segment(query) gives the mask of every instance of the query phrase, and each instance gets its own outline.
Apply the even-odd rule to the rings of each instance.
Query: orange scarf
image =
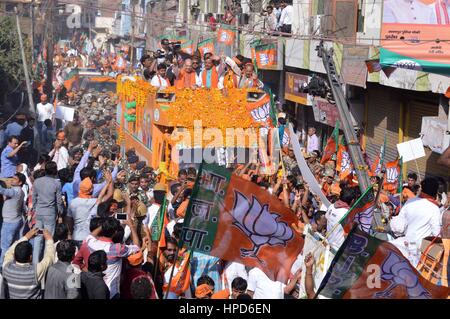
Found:
[[[182,70],[180,73],[179,77],[175,82],[175,87],[179,89],[186,88],[190,88],[195,85],[196,85],[196,75],[195,71],[189,74]]]
[[[218,73],[215,67],[214,67],[210,70],[212,70],[211,79],[211,84],[210,88],[217,88],[219,80],[218,77]],[[205,69],[202,73],[202,82],[204,87],[206,87],[207,81],[207,72],[210,71]]]
[[[233,88],[237,88],[238,86],[238,81],[237,77],[232,70],[229,70],[226,74],[224,80],[224,87],[228,89]]]

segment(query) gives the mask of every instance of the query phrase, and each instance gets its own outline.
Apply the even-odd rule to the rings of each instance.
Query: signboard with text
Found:
[[[383,20],[381,34],[381,38],[380,61],[383,66],[388,66],[415,70],[446,75],[450,76],[450,43],[447,38],[450,33],[450,0],[415,0],[411,1],[399,0],[384,0],[383,13]]]
[[[315,120],[316,121],[333,127],[338,119],[341,123],[340,119],[338,109],[335,105],[328,102],[327,100],[319,98],[315,98],[313,105],[313,108]]]
[[[285,99],[304,105],[308,105],[307,100],[307,93],[301,93],[300,90],[301,86],[305,83],[307,84],[310,78],[306,75],[298,74],[294,73],[286,72],[285,83]]]

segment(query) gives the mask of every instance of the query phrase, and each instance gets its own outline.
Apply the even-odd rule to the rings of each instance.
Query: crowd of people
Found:
[[[1,226],[0,237],[1,297],[12,299],[119,299],[195,298],[200,299],[252,299],[314,298],[314,283],[310,280],[314,262],[312,255],[298,256],[307,269],[303,275],[298,263],[293,264],[289,283],[274,282],[260,269],[196,252],[191,253],[177,247],[188,204],[197,175],[196,166],[180,170],[174,179],[162,178],[161,172],[149,166],[149,159],[139,157],[135,149],[120,150],[114,121],[117,98],[109,92],[89,92],[70,90],[58,96],[58,101],[74,106],[76,111],[72,122],[56,122],[53,106],[44,92],[40,92],[36,118],[17,113],[14,121],[1,130],[2,143],[0,181]],[[354,179],[340,179],[335,156],[322,164],[322,145],[312,126],[304,142],[303,155],[331,205],[327,208],[318,195],[312,193],[300,170],[292,146],[282,148],[282,161],[274,174],[263,175],[259,161],[229,166],[233,173],[256,184],[277,198],[299,218],[299,224],[293,226],[301,235],[307,224],[315,232],[327,237],[327,243],[337,251],[345,239],[343,230],[335,227],[361,194]],[[373,175],[371,180],[379,196],[379,206],[385,213],[385,227],[391,241],[417,266],[417,261],[407,246],[429,236],[448,236],[449,204],[446,194],[446,185],[433,178],[427,178],[418,183],[418,175],[410,173],[401,195],[382,187],[381,176]],[[225,94],[227,88],[262,88],[263,84],[258,78],[251,60],[242,56],[188,55],[176,52],[162,40],[163,56],[144,55],[141,60],[144,79],[160,89],[170,86],[195,89],[200,87],[222,89]],[[153,240],[152,227],[161,209],[165,209],[166,222],[160,240]],[[190,264],[190,279],[183,289],[171,289],[177,282],[181,283],[185,260]],[[306,295],[301,295],[299,286],[302,276],[306,276]]]

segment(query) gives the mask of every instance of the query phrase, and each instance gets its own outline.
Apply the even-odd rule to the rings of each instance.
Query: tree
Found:
[[[5,96],[9,94],[19,86],[24,84],[24,74],[20,51],[20,47],[15,20],[14,17],[1,17],[0,20],[0,94],[0,101],[4,101]],[[27,69],[31,70],[31,50],[28,41],[24,41],[25,53],[29,68]],[[26,35],[22,33],[23,39],[27,39]]]

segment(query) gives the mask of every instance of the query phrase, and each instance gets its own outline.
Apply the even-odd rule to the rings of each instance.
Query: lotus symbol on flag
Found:
[[[348,152],[343,152],[342,157],[342,161],[341,165],[342,167],[342,171],[346,171],[350,169],[350,156]]]
[[[264,53],[261,53],[260,56],[260,61],[261,65],[267,65],[269,62],[269,58],[268,54]]]
[[[262,205],[253,194],[251,204],[248,200],[247,197],[235,190],[235,197],[232,215],[234,219],[233,225],[239,228],[248,238],[254,244],[251,249],[240,248],[242,257],[254,257],[264,264],[257,256],[260,248],[264,245],[274,246],[279,245],[286,246],[287,242],[292,239],[294,235],[292,230],[287,223],[280,221],[280,215],[278,214],[269,212],[267,204]]]
[[[225,42],[229,41],[229,38],[228,33],[224,32],[221,32],[220,36],[220,40],[221,42]]]
[[[390,298],[394,289],[398,286],[403,286],[406,290],[409,299],[428,299],[432,297],[430,293],[422,286],[417,275],[413,271],[411,266],[406,259],[394,253],[390,252],[388,256],[383,263],[381,279],[390,283],[390,285],[384,290],[375,294],[375,298]]]

